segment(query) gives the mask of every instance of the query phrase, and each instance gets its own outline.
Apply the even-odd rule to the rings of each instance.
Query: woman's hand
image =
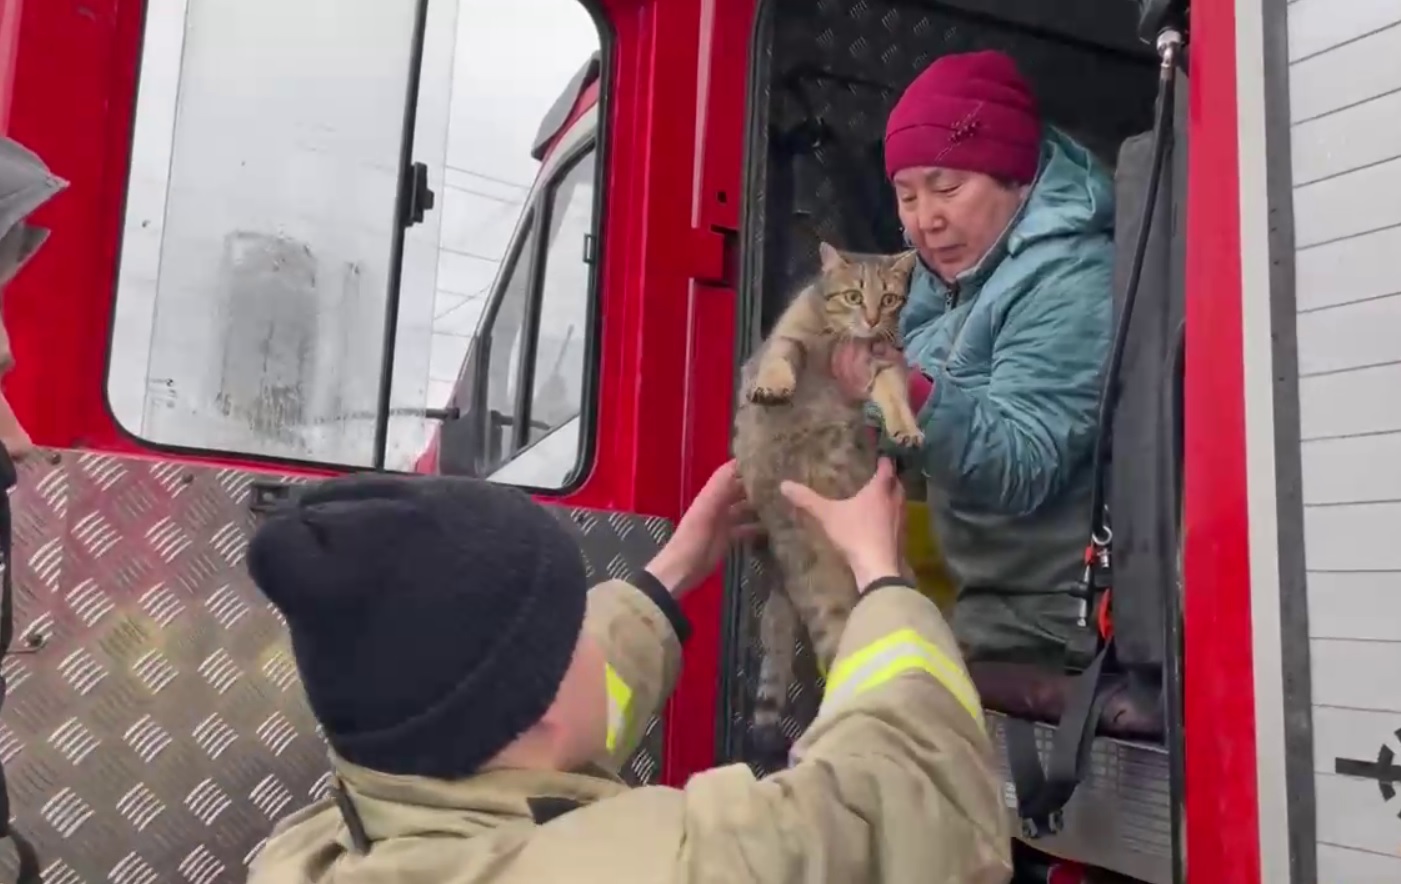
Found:
[[[862,401],[867,400],[878,363],[887,364],[903,362],[904,357],[900,350],[883,341],[842,340],[833,347],[831,361],[831,372],[840,389],[851,401]]]
[[[655,577],[678,599],[714,571],[735,541],[758,535],[759,528],[745,498],[735,463],[732,459],[715,471],[683,515],[670,540],[645,569]]]
[[[779,489],[788,501],[814,518],[848,562],[859,588],[863,589],[877,578],[900,575],[904,512],[904,490],[889,459],[882,458],[872,479],[852,497],[844,500],[833,500],[822,496],[806,486],[792,482],[783,482]]]
[[[867,399],[874,377],[874,364],[870,344],[864,341],[850,340],[842,340],[833,347],[831,358],[831,373],[838,386],[848,399],[854,401],[861,401]]]

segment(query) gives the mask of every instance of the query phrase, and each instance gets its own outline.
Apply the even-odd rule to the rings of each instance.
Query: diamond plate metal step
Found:
[[[3,663],[11,690],[0,720],[0,757],[7,771],[16,826],[34,841],[50,884],[144,884],[156,881],[237,881],[276,820],[321,795],[327,784],[325,747],[304,701],[282,621],[247,578],[243,557],[255,517],[250,510],[251,486],[267,474],[145,458],[47,451],[23,464],[13,500],[17,637],[40,632],[45,641],[37,653],[12,655]],[[628,514],[551,508],[579,537],[591,581],[619,575],[646,562],[671,533],[668,521]],[[655,717],[624,776],[637,784],[652,782],[660,769],[663,729]],[[13,854],[0,850],[0,880],[13,880]]]

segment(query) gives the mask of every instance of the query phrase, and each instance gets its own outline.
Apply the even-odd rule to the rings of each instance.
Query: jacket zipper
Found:
[[[961,294],[961,281],[956,280],[948,285],[945,296],[946,313],[954,310],[958,305]],[[954,332],[950,340],[949,346],[941,363],[941,367],[947,368],[948,361],[952,356],[961,336],[963,328],[969,317],[965,315],[960,319],[958,327]]]

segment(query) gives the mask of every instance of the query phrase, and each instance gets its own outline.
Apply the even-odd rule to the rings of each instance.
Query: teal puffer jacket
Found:
[[[961,589],[955,624],[974,656],[1043,658],[1048,645],[1061,647],[1075,663],[1093,642],[1076,627],[1079,601],[1064,594],[1078,586],[1087,536],[1091,459],[1101,378],[1112,332],[1113,183],[1091,152],[1061,132],[1047,129],[1037,181],[1007,231],[979,264],[947,285],[921,265],[900,322],[908,359],[933,380],[933,390],[917,416],[927,439],[919,457],[929,485],[931,513],[949,568]]]

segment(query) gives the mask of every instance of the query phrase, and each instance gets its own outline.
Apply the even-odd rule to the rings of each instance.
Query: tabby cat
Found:
[[[765,763],[780,763],[789,743],[780,725],[788,709],[796,642],[803,627],[823,674],[831,664],[858,591],[848,567],[814,521],[798,514],[778,491],[782,480],[796,480],[831,498],[845,498],[856,492],[873,476],[878,454],[875,438],[866,425],[863,403],[848,401],[831,375],[831,351],[838,340],[883,341],[898,346],[898,317],[906,297],[917,254],[871,255],[843,252],[824,242],[820,245],[821,273],[786,308],[767,339],[741,371],[742,395],[735,422],[735,457],[747,495],[767,535],[754,549],[769,583],[759,622],[763,654],[753,718],[754,748]],[[878,364],[868,397],[880,413],[888,437],[904,446],[916,447],[924,441],[909,404],[903,363]]]

